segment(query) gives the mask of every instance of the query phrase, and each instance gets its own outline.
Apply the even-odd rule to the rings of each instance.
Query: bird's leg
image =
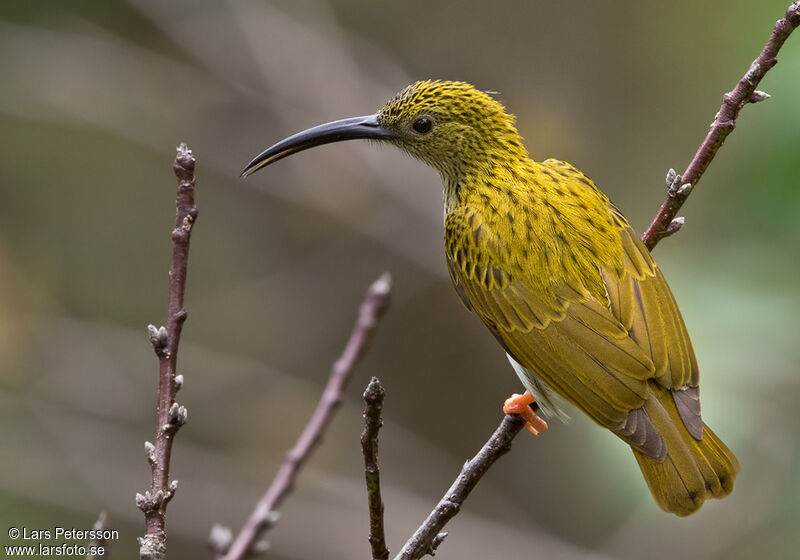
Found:
[[[534,397],[527,391],[523,394],[512,394],[505,402],[503,408],[503,412],[507,414],[516,414],[522,417],[526,422],[526,428],[535,435],[548,429],[547,423],[537,415],[532,406],[535,402]]]

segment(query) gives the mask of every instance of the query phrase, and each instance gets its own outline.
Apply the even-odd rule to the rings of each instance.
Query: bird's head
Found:
[[[376,114],[340,120],[318,126],[293,135],[265,150],[248,164],[242,175],[246,176],[269,164],[289,155],[315,146],[351,139],[368,139],[389,142],[438,170],[445,180],[456,181],[465,173],[528,156],[514,125],[514,116],[506,112],[504,106],[489,95],[464,82],[429,80],[411,84],[385,104]]]

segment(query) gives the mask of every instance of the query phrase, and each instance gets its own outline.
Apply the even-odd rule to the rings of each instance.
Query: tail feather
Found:
[[[652,393],[644,408],[652,422],[666,443],[667,451],[666,457],[661,461],[652,458],[638,450],[632,449],[650,490],[659,506],[666,511],[681,516],[687,516],[697,511],[707,498],[723,498],[732,491],[735,477],[739,470],[739,463],[728,447],[703,423],[702,439],[697,440],[689,432],[684,424],[670,392],[651,384]]]

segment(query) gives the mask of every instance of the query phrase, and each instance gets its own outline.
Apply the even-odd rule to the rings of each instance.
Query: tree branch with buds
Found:
[[[176,402],[176,394],[183,384],[183,376],[176,374],[179,341],[186,316],[184,297],[187,272],[190,237],[198,212],[194,202],[195,186],[194,168],[196,160],[186,144],[181,142],[172,168],[178,180],[176,200],[176,223],[171,235],[173,244],[172,264],[169,273],[168,303],[166,326],[157,327],[148,325],[149,338],[159,362],[159,383],[157,403],[157,426],[154,444],[147,441],[144,446],[148,462],[151,468],[151,484],[149,490],[136,495],[136,505],[143,511],[146,525],[146,535],[138,540],[140,560],[163,560],[166,556],[166,509],[177,488],[177,480],[169,481],[170,461],[174,437],[179,428],[186,422],[187,409]]]
[[[788,7],[785,17],[776,22],[773,31],[761,52],[737,84],[734,89],[723,95],[723,101],[707,135],[684,172],[679,175],[671,168],[667,175],[668,192],[666,198],[652,222],[642,236],[642,240],[651,252],[660,240],[677,232],[684,223],[683,218],[676,217],[678,212],[704,173],[729,134],[733,131],[740,112],[745,105],[760,102],[770,98],[769,94],[756,89],[762,79],[771,68],[776,65],[778,52],[792,32],[800,25],[800,2],[794,2]]]
[[[373,376],[363,395],[365,406],[364,414],[365,426],[361,436],[361,443],[365,466],[365,474],[370,522],[370,530],[368,539],[372,550],[372,560],[389,560],[389,551],[386,544],[384,526],[384,506],[381,494],[380,481],[380,472],[378,462],[378,433],[383,424],[381,416],[385,394],[384,390],[378,378]]]

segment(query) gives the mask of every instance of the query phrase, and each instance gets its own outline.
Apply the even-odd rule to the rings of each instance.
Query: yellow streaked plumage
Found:
[[[624,217],[585,175],[569,164],[551,159],[539,163],[530,158],[514,125],[514,118],[492,97],[463,82],[425,81],[410,85],[374,115],[323,125],[289,138],[257,156],[245,171],[246,175],[282,157],[314,145],[352,138],[374,138],[393,144],[437,169],[443,179],[445,210],[445,251],[450,275],[462,302],[484,322],[508,353],[524,385],[548,405],[551,389],[630,445],[659,507],[681,516],[695,512],[707,498],[728,495],[739,467],[734,455],[700,419],[698,367],[686,327],[664,277]]]

